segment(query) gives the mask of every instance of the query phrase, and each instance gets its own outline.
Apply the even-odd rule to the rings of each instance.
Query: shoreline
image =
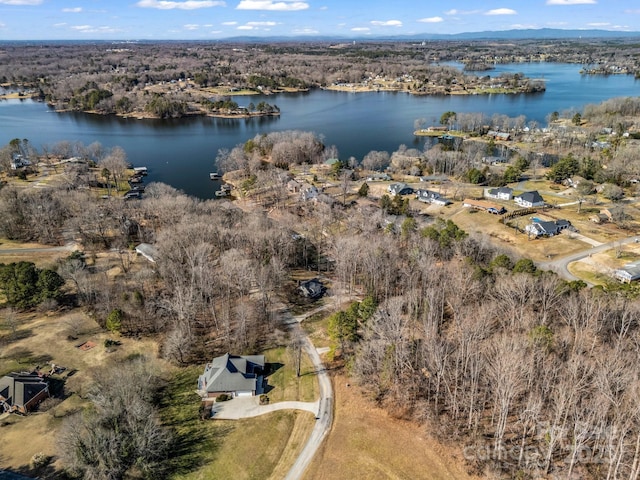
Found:
[[[428,92],[414,91],[403,88],[382,87],[378,88],[363,86],[331,86],[320,88],[323,90],[352,93],[378,93],[382,92],[401,93],[418,96],[447,96],[458,95],[462,96],[467,95],[505,95],[528,94],[535,94],[544,92],[545,90],[526,91],[517,89],[505,89],[501,88],[489,89],[460,89],[449,91],[426,91]]]
[[[233,119],[245,119],[257,117],[261,117],[280,116],[281,112],[262,113],[258,112],[254,113],[232,114],[218,113],[214,113],[202,111],[198,111],[188,112],[178,117],[174,117],[164,118],[153,115],[147,112],[132,112],[123,114],[119,113],[103,113],[95,111],[90,111],[66,109],[62,109],[56,108],[55,104],[48,104],[57,113],[66,113],[71,112],[102,116],[113,116],[123,118],[129,118],[141,120],[164,120],[172,118],[177,119],[191,117],[207,117]]]

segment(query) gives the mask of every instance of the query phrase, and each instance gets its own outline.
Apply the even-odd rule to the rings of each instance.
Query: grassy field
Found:
[[[596,285],[603,285],[616,281],[609,275],[612,271],[623,266],[625,264],[637,261],[640,257],[640,245],[633,243],[622,246],[618,249],[614,248],[600,253],[595,254],[576,262],[571,263],[568,267],[568,270],[577,277]]]
[[[112,337],[100,328],[96,322],[78,309],[73,311],[56,314],[46,314],[34,312],[13,314],[11,319],[0,317],[0,376],[15,371],[33,371],[38,365],[46,373],[50,368],[50,363],[65,367],[65,371],[53,377],[49,387],[65,393],[59,404],[45,412],[37,412],[28,416],[11,415],[0,422],[3,444],[0,454],[0,468],[25,469],[33,455],[41,452],[56,459],[56,431],[61,425],[64,417],[82,408],[84,402],[78,395],[89,383],[92,376],[91,370],[119,357],[134,354],[157,356],[157,346],[153,340],[136,340],[121,338],[121,345],[115,349],[105,349],[103,340]],[[96,346],[84,352],[76,347],[87,340],[92,341]]]
[[[473,478],[466,473],[463,462],[461,449],[443,445],[432,438],[424,427],[390,417],[385,411],[377,407],[355,386],[348,386],[348,379],[342,375],[337,375],[333,381],[336,398],[335,407],[335,423],[325,443],[304,476],[305,480],[382,479],[403,479],[426,478],[433,480],[459,480]]]

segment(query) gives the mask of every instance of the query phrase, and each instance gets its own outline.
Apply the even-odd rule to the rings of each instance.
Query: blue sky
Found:
[[[640,0],[453,0],[447,1],[421,0],[163,0],[0,0],[0,40],[93,39],[219,39],[242,35],[261,36],[337,35],[351,37],[432,33],[453,33],[521,28],[597,29],[627,31],[640,31]]]

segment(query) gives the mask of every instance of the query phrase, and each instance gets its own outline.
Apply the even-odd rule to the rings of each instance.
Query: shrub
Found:
[[[232,396],[228,394],[224,393],[222,393],[216,397],[216,402],[222,402],[227,401],[232,399]]]
[[[41,452],[38,452],[32,456],[30,463],[30,467],[33,469],[38,469],[46,466],[51,462],[51,457]]]
[[[108,314],[106,321],[106,328],[113,333],[117,332],[121,328],[123,316],[123,312],[119,309],[114,309]]]

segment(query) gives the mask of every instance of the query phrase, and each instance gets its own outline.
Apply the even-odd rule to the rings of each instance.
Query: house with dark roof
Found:
[[[530,224],[525,227],[525,232],[535,237],[542,236],[551,236],[559,234],[563,230],[571,228],[571,222],[568,220],[561,219],[554,221],[549,221],[535,220]]]
[[[214,398],[223,393],[235,397],[247,397],[262,393],[263,389],[262,385],[265,362],[264,355],[239,356],[228,354],[215,358],[205,366],[204,373],[198,378],[198,389],[203,399]]]
[[[302,188],[300,192],[300,196],[301,200],[306,202],[307,201],[312,200],[317,198],[320,192],[318,190],[314,185],[310,185],[305,188]]]
[[[425,203],[429,203],[441,206],[445,206],[452,203],[448,198],[443,197],[437,192],[429,190],[423,189],[417,189],[416,192],[416,198],[420,201]]]
[[[389,185],[387,190],[392,196],[401,195],[409,195],[413,193],[413,189],[404,183],[394,183]]]
[[[298,291],[305,297],[314,299],[319,298],[323,295],[326,290],[325,286],[316,278],[314,278],[309,280],[300,282],[298,287]]]
[[[537,191],[532,191],[528,192],[525,192],[513,198],[516,204],[524,208],[541,207],[545,205],[545,201]]]
[[[26,372],[18,373],[13,372],[1,378],[0,379],[0,413],[4,411],[11,412],[17,412],[25,414],[30,411],[36,408],[39,403],[49,396],[48,384],[36,373],[28,373]]]

